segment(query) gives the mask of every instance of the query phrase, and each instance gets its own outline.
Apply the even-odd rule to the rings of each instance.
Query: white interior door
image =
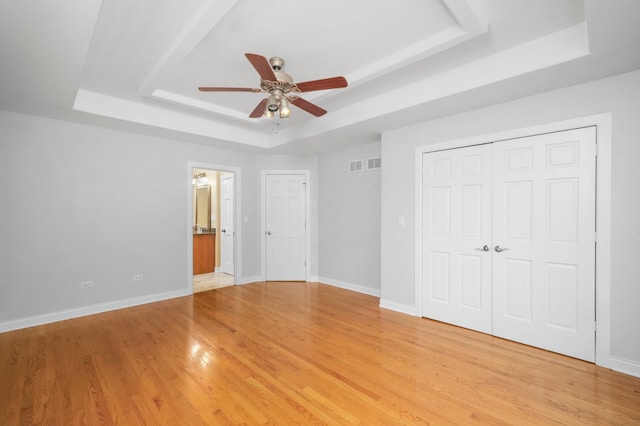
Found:
[[[273,281],[306,281],[306,178],[304,174],[266,174],[265,179],[265,248],[266,280]]]
[[[496,248],[493,254],[494,335],[590,361],[595,358],[595,129],[591,127],[524,138],[494,145],[494,184],[493,243]]]
[[[528,137],[479,146],[423,154],[422,303],[424,316],[462,326],[589,361],[595,358],[595,129],[591,127]],[[491,250],[486,252],[474,252],[485,245]]]
[[[491,254],[489,250],[491,242],[491,145],[483,145],[473,147],[423,154],[423,232],[422,236],[423,270],[423,311],[431,318],[491,334]]]
[[[221,176],[221,207],[220,211],[221,253],[220,259],[222,272],[230,275],[234,275],[234,194],[234,175],[231,173]]]

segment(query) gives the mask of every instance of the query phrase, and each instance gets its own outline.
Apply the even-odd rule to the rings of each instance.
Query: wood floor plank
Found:
[[[578,360],[445,324],[379,308],[377,298],[317,283],[268,282],[224,288],[157,303],[0,334],[0,424],[121,424],[125,425],[228,424],[489,424],[493,425],[600,424],[640,425],[640,380]]]

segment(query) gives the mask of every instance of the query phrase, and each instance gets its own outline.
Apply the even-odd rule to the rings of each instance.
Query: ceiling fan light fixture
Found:
[[[285,118],[289,117],[291,113],[291,109],[290,108],[286,97],[282,97],[280,101],[280,118]]]
[[[276,98],[273,94],[273,93],[268,97],[267,104],[267,110],[274,112],[278,110],[279,106],[278,107],[278,102]]]
[[[274,112],[269,110],[269,108],[267,107],[264,112],[263,117],[268,118],[273,118],[274,116]]]

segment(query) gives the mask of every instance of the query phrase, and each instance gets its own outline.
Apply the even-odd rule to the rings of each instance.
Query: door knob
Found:
[[[271,232],[270,231],[266,231],[266,235],[270,236],[271,234]]]
[[[221,230],[222,233],[226,233],[226,230],[224,229]]]
[[[488,245],[485,245],[481,248],[476,248],[476,250],[488,252],[490,249]]]
[[[494,248],[495,251],[499,253],[503,251],[508,250],[508,248],[502,248],[498,245],[497,244]]]

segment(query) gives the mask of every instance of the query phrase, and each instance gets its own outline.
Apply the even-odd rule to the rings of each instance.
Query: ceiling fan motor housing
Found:
[[[280,71],[284,66],[284,59],[283,59],[279,57],[272,57],[269,59],[269,63],[274,71]]]
[[[275,90],[278,89],[284,93],[288,93],[292,91],[294,87],[293,81],[289,75],[280,72],[276,72],[277,81],[261,80],[261,86],[262,90],[270,93]]]

